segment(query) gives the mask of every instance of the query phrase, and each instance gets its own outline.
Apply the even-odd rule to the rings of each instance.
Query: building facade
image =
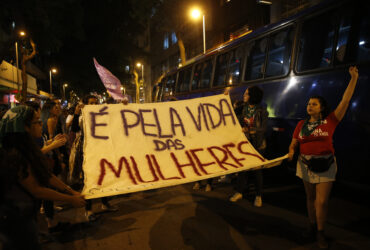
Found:
[[[183,62],[180,55],[180,47],[183,45],[185,52],[186,60],[203,53],[203,32],[202,17],[197,21],[191,20],[189,12],[194,5],[193,1],[179,1],[180,5],[176,8],[170,8],[159,17],[154,15],[148,24],[148,28],[138,41],[139,47],[143,48],[148,55],[145,60],[145,101],[149,103],[152,99],[151,94],[154,84],[157,83],[162,75],[172,69],[181,65]],[[255,30],[267,24],[275,22],[292,15],[303,9],[316,4],[321,0],[273,0],[269,1],[255,0],[203,0],[197,1],[197,6],[201,8],[204,18],[206,50],[212,49],[223,43],[252,30]],[[174,22],[171,30],[171,24],[163,22],[163,18],[171,20],[172,15],[178,17]]]

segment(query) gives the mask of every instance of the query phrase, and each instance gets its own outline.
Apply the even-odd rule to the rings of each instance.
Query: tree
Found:
[[[21,98],[20,102],[22,103],[26,101],[27,97],[27,92],[28,86],[26,68],[26,63],[36,56],[36,46],[32,39],[31,38],[30,43],[32,47],[32,51],[29,53],[29,52],[26,48],[22,47],[21,50],[22,58],[21,63],[21,67],[22,85]]]

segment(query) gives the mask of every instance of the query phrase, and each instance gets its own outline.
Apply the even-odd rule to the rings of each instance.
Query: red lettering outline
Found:
[[[239,143],[238,146],[238,151],[243,154],[253,156],[259,159],[263,162],[265,162],[265,159],[260,157],[259,155],[250,153],[248,152],[244,152],[241,150],[241,146],[244,144],[249,144],[248,141],[243,141]]]
[[[182,167],[191,166],[192,166],[195,173],[199,176],[201,176],[201,175],[198,171],[194,162],[189,152],[187,151],[185,151],[185,152],[187,156],[190,161],[190,163],[188,164],[181,164],[179,163],[177,158],[173,152],[170,153],[171,156],[176,165],[177,168],[180,174],[184,179],[185,177],[185,176],[182,170]]]
[[[203,173],[207,175],[209,174],[204,168],[204,167],[215,164],[215,162],[206,163],[202,163],[196,154],[196,152],[203,151],[205,150],[201,148],[197,149],[192,149],[189,151],[193,154],[192,155],[196,161],[200,169]]]
[[[155,182],[159,180],[158,176],[156,174],[151,162],[148,155],[146,155],[147,160],[148,162],[149,168],[152,174],[154,179],[151,181],[144,181],[141,176],[140,173],[139,168],[138,170],[137,164],[133,156],[130,156],[131,161],[133,165],[133,170],[134,168],[136,178],[141,182],[144,183],[148,183]]]
[[[107,164],[117,178],[119,178],[121,173],[122,167],[122,162],[124,161],[126,166],[126,170],[128,174],[128,175],[131,180],[133,184],[137,185],[137,183],[132,173],[129,165],[125,157],[121,157],[119,161],[119,166],[117,172],[115,169],[112,163],[105,159],[104,158],[100,160],[100,173],[98,181],[98,185],[102,185],[102,183],[106,173],[105,168],[105,164]]]
[[[230,144],[226,144],[222,146],[224,149],[225,147],[225,149],[234,161],[241,167],[244,165],[239,162],[246,159],[244,158],[236,158],[233,154],[229,149],[229,147],[233,147],[237,146],[233,143],[228,143]]]
[[[162,180],[180,179],[182,178],[178,177],[170,177],[168,178],[164,177],[164,176],[157,161],[155,157],[155,155],[151,154],[153,155],[150,155],[151,158],[153,163],[154,163],[156,169],[159,175]]]
[[[240,168],[234,164],[228,163],[225,161],[228,160],[228,155],[227,151],[221,148],[222,147],[212,146],[212,147],[208,147],[207,149],[216,161],[216,162],[222,169],[227,170],[228,170],[227,168],[223,166],[224,164],[227,165],[231,166],[235,168]],[[213,151],[215,149],[222,151],[224,154],[224,158],[221,160],[219,159]]]

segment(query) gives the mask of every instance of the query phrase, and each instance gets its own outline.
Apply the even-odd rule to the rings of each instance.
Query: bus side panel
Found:
[[[292,137],[293,132],[298,121],[307,117],[306,106],[310,96],[317,95],[321,95],[327,100],[332,111],[335,109],[341,100],[350,78],[347,67],[333,72],[291,77],[280,80],[262,82],[257,84],[264,90],[264,96],[263,101],[266,106],[269,113],[269,118],[267,134],[267,147],[266,158],[275,158],[286,154]],[[337,128],[333,139],[338,165],[338,180],[367,184],[367,175],[370,171],[366,166],[370,165],[370,149],[369,145],[370,139],[370,99],[368,82],[370,71],[364,67],[359,69],[360,74],[360,78],[344,119],[340,123]],[[195,93],[190,93],[183,95],[179,95],[178,99],[188,99],[219,94],[223,93],[225,89],[219,89]],[[238,100],[242,100],[243,93],[249,85],[244,85],[231,87],[229,93],[233,103]]]

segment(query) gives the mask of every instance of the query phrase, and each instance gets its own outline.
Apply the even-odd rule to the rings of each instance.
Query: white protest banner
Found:
[[[235,115],[228,95],[213,96],[181,101],[160,103],[134,104],[87,105],[83,110],[85,140],[84,141],[84,159],[83,168],[85,180],[83,193],[87,199],[134,192],[176,185],[215,177],[240,171],[279,165],[285,157],[269,160],[264,159],[251,145],[246,138]]]

